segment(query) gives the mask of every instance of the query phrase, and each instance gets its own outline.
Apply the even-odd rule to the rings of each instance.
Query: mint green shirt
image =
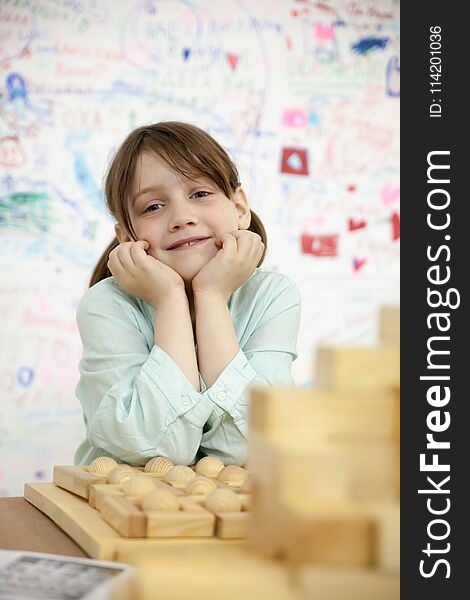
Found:
[[[201,392],[196,390],[169,355],[154,343],[154,307],[122,290],[113,277],[101,281],[86,291],[78,306],[77,321],[83,345],[83,357],[79,365],[81,376],[75,392],[82,406],[88,436],[75,453],[75,464],[88,464],[97,456],[110,455],[119,461],[134,465],[144,465],[150,456],[165,455],[178,464],[192,464],[202,455],[216,456],[226,464],[244,464],[246,459],[246,440],[248,429],[249,388],[253,385],[292,385],[291,365],[296,356],[296,345],[300,315],[300,298],[296,285],[283,274],[256,269],[252,276],[231,295],[228,305],[241,349],[208,390],[199,374]]]

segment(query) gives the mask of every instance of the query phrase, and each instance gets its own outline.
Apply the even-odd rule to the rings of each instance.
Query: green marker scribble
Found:
[[[30,233],[44,233],[48,231],[53,220],[50,215],[49,206],[50,197],[44,192],[16,192],[0,197],[0,228],[18,230]]]

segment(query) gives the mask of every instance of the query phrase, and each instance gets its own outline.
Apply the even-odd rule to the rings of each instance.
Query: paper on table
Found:
[[[0,550],[0,600],[112,600],[117,587],[130,589],[137,570],[132,566],[120,563],[34,552]],[[120,593],[119,598],[127,598],[125,593]]]

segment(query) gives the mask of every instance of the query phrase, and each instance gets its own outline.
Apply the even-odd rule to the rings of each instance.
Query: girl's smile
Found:
[[[167,250],[175,251],[179,251],[186,250],[196,247],[198,247],[206,243],[211,237],[189,237],[191,238],[186,238],[175,243],[170,246]]]

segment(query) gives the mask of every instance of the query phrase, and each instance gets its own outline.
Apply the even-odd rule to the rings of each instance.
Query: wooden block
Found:
[[[252,517],[251,513],[244,511],[236,512],[216,513],[215,535],[219,538],[224,539],[237,539],[246,538],[248,535]]]
[[[312,445],[306,448],[295,446],[294,439],[289,443],[285,440],[275,442],[268,439],[254,431],[250,431],[248,443],[248,464],[258,487],[265,487],[274,498],[281,495],[304,496],[314,500],[340,500],[348,497],[350,482],[344,457],[333,445]]]
[[[285,522],[285,528],[288,532],[283,541],[287,558],[292,564],[316,564],[342,566],[364,567],[372,565],[373,555],[374,529],[372,519],[358,506],[351,503],[307,504],[300,499],[296,506],[281,506],[277,523],[282,518]]]
[[[313,566],[304,566],[296,574],[298,595],[296,597],[300,600],[393,600],[400,600],[400,579],[396,576],[392,576],[370,569],[331,568]]]
[[[336,445],[344,458],[345,466],[349,481],[348,490],[348,497],[353,500],[361,502],[398,502],[400,495],[400,453],[398,444],[384,442],[373,444],[359,444],[355,443]]]
[[[58,486],[88,500],[89,492],[89,488],[91,484],[106,484],[106,475],[86,472],[85,468],[73,466],[55,466],[53,470],[53,483]]]
[[[251,546],[262,556],[275,559],[286,559],[285,535],[287,534],[285,521],[282,517],[280,522],[275,520],[280,518],[280,506],[277,498],[271,494],[271,490],[267,486],[261,485],[255,485],[253,491],[252,506],[251,513],[253,517],[252,525],[249,530],[248,537]]]
[[[258,387],[251,390],[250,417],[250,428],[274,440],[295,439],[297,446],[302,437],[305,445],[319,441],[359,441],[383,439],[398,439],[399,421],[399,397],[396,389],[361,392],[339,392],[315,389],[277,388]]]
[[[250,600],[258,599],[281,600],[298,600],[297,594],[292,590],[287,571],[281,564],[263,558],[243,547],[233,547],[231,552],[217,552],[205,553],[185,551],[185,548],[180,548],[178,554],[163,555],[158,558],[158,563],[150,560],[140,564],[137,593],[136,597],[140,600],[153,600],[160,598],[167,600]],[[219,541],[221,549],[228,543],[234,542]],[[213,546],[212,550],[219,549]]]
[[[182,503],[185,509],[173,512],[146,511],[147,523],[147,537],[151,538],[168,537],[209,537],[214,534],[215,516],[196,503],[190,505]]]
[[[302,453],[278,443],[275,448],[276,464],[260,475],[261,467],[255,473],[261,485],[270,478],[275,482],[275,486],[271,488],[276,496],[288,499],[301,497],[313,500],[336,500],[347,499],[360,502],[398,502],[400,494],[400,452],[398,444],[390,442],[359,443],[352,442],[321,444],[309,452]]]
[[[334,503],[307,502],[302,498],[298,498],[296,503],[286,504],[282,501],[274,501],[256,488],[253,500],[253,519],[249,538],[255,548],[264,556],[286,560],[292,564],[302,564],[306,563],[341,566],[370,566],[373,560],[374,522],[360,506],[350,502]],[[260,501],[263,506],[258,510]]]
[[[106,495],[102,498],[100,516],[123,536],[132,538],[145,537],[147,532],[147,519],[146,515],[123,497],[119,496]]]
[[[395,402],[396,407],[397,407],[395,420],[396,424],[396,437],[399,444],[400,442],[400,426],[401,419],[400,415],[401,411],[400,406],[400,386],[398,386],[393,389],[393,393],[395,397],[396,401]]]
[[[395,575],[399,575],[400,569],[400,508],[398,502],[393,504],[387,504],[383,503],[371,505],[367,505],[367,510],[374,522],[375,527],[374,560],[374,565],[382,571],[390,573]]]
[[[99,511],[101,510],[101,505],[103,497],[108,495],[123,496],[123,492],[119,489],[119,485],[115,484],[91,484],[89,487],[89,494],[88,501],[91,506]]]
[[[379,341],[382,343],[387,343],[399,345],[400,343],[400,310],[398,306],[384,306],[380,308],[379,321]]]
[[[316,364],[314,381],[317,388],[337,391],[362,392],[391,388],[395,388],[399,383],[400,366],[399,353],[399,347],[391,344],[382,344],[375,347],[332,347],[322,346],[317,349],[316,356]]]

